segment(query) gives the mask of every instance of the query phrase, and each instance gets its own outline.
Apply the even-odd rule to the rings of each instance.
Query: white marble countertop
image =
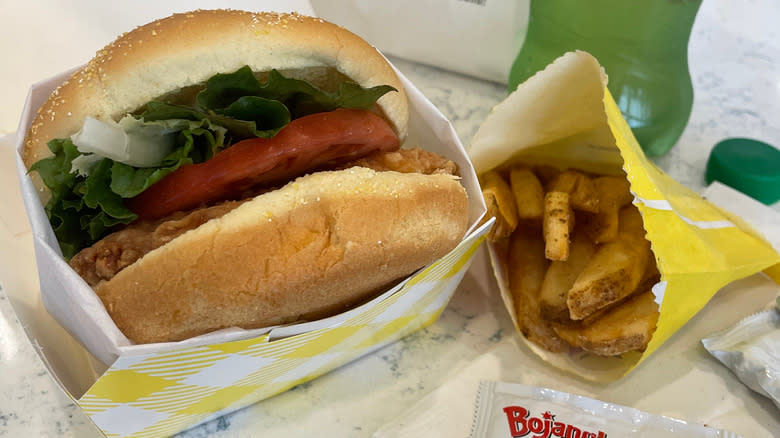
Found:
[[[488,274],[484,254],[480,254],[442,317],[430,327],[326,375],[280,395],[180,434],[180,438],[274,436],[320,436],[365,437],[402,414],[407,408],[453,378],[477,358],[517,340],[511,322]],[[772,403],[748,390],[727,370],[705,352],[698,340],[772,303],[778,289],[757,275],[725,287],[706,308],[632,374],[614,385],[594,385],[547,368],[527,348],[517,345],[499,374],[499,378],[592,396],[660,414],[729,429],[748,437],[772,437],[780,433],[780,416]],[[733,136],[748,136],[780,146],[780,29],[780,5],[774,0],[727,1],[704,0],[692,32],[689,54],[695,99],[689,124],[675,148],[656,162],[674,178],[697,191],[704,188],[703,172],[709,150],[719,140]],[[87,418],[57,386],[30,345],[2,290],[0,290],[0,436],[84,437],[101,436]],[[492,106],[505,97],[505,87],[397,59],[392,60],[452,122],[460,138],[467,143]],[[9,287],[11,260],[34,260],[28,230],[8,230],[8,225],[0,220],[0,227],[6,227],[0,245],[0,286]],[[10,147],[0,146],[0,183],[15,184]],[[17,198],[4,192],[0,205],[23,212]],[[2,9],[14,7],[11,2],[4,2]],[[0,126],[11,126],[6,117]]]

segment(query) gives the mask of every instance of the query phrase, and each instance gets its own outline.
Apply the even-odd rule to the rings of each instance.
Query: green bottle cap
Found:
[[[767,205],[772,204],[780,199],[780,150],[764,142],[743,138],[729,138],[718,143],[711,151],[707,165],[705,178],[708,184],[716,180],[740,191]]]

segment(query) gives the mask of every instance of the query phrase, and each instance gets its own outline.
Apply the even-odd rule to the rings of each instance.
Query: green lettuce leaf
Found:
[[[52,200],[59,201],[59,199],[67,190],[75,185],[76,181],[76,175],[71,174],[71,161],[81,154],[69,139],[66,140],[52,140],[47,145],[53,156],[39,161],[35,163],[30,167],[29,172],[37,171],[45,184],[52,193]]]
[[[54,155],[35,163],[29,171],[37,171],[52,194],[45,210],[59,242],[64,256],[68,260],[80,250],[91,245],[121,225],[132,223],[138,217],[124,205],[123,199],[135,196],[182,165],[202,162],[214,155],[224,144],[224,127],[220,130],[223,134],[216,134],[212,131],[201,127],[202,122],[164,121],[168,125],[190,126],[178,133],[176,148],[164,158],[161,168],[137,168],[105,158],[94,165],[87,176],[71,173],[71,161],[81,154],[69,138],[49,141],[49,148]]]
[[[30,167],[30,172],[37,171],[52,195],[46,206],[45,210],[66,259],[70,259],[77,252],[105,234],[107,230],[119,224],[126,224],[135,220],[136,215],[124,207],[120,198],[109,189],[105,177],[113,161],[105,158],[95,165],[89,177],[81,176],[71,172],[71,161],[80,154],[69,138],[49,141],[48,146],[54,156],[38,161]]]
[[[110,189],[122,198],[133,198],[167,175],[183,165],[203,162],[212,157],[223,145],[218,141],[220,138],[207,129],[194,127],[179,132],[177,140],[177,147],[163,159],[160,167],[152,168],[138,168],[114,161],[111,170]]]
[[[274,69],[270,71],[266,82],[262,84],[257,80],[249,67],[245,66],[233,73],[216,75],[207,81],[206,88],[197,95],[196,100],[199,107],[219,113],[230,107],[235,101],[244,96],[255,96],[282,102],[289,109],[293,119],[313,113],[333,110],[337,108],[370,109],[380,97],[391,91],[397,91],[394,87],[383,85],[366,89],[352,82],[343,82],[336,93],[329,93],[303,80],[287,78]]]
[[[144,121],[150,122],[157,121],[161,122],[173,118],[194,121],[206,121],[212,126],[220,126],[227,130],[233,139],[237,140],[255,137],[270,138],[290,122],[290,114],[286,106],[277,101],[246,96],[237,100],[226,109],[223,114],[218,114],[212,111],[208,112],[185,106],[154,101],[147,104],[146,109],[141,115]]]

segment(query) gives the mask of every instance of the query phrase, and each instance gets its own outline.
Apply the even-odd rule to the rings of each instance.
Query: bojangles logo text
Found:
[[[524,437],[531,435],[532,438],[548,438],[552,437],[571,438],[607,438],[607,434],[603,431],[591,432],[582,429],[573,425],[555,421],[555,415],[546,410],[540,417],[531,417],[529,410],[521,406],[507,406],[502,409],[506,415],[509,426],[510,433],[512,438]]]

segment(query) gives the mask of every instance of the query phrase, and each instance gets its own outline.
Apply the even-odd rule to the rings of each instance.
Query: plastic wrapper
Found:
[[[661,313],[646,350],[605,357],[572,348],[562,353],[552,353],[530,342],[528,347],[553,366],[573,372],[589,380],[608,381],[621,377],[653,353],[677,330],[700,310],[721,287],[735,280],[763,271],[780,282],[780,256],[761,235],[734,215],[723,211],[672,179],[646,158],[606,87],[607,77],[597,60],[585,52],[572,52],[566,54],[522,84],[492,111],[472,140],[469,152],[478,174],[519,162],[577,169],[603,175],[627,174],[634,203],[641,214],[644,228],[662,278],[651,290]],[[513,299],[509,291],[506,257],[496,245],[490,245],[491,258],[503,299],[518,328]]]
[[[703,321],[699,319],[684,328],[677,339],[668,345],[667,354],[675,356],[663,361],[663,366],[642,367],[619,381],[608,385],[586,381],[574,375],[559,372],[517,345],[523,342],[516,337],[504,336],[489,350],[446,374],[443,383],[409,406],[400,414],[387,422],[371,436],[375,438],[435,438],[468,437],[474,424],[475,404],[480,383],[486,381],[526,385],[599,400],[601,404],[616,407],[629,406],[623,413],[636,413],[644,417],[661,416],[680,425],[687,423],[693,431],[701,431],[703,426],[713,429],[723,429],[748,437],[775,437],[778,430],[775,410],[770,401],[741,386],[724,368],[723,373],[713,373],[712,367],[721,368],[702,348],[697,348],[696,343],[701,338],[690,332],[701,331]],[[578,425],[566,413],[550,411],[557,415],[556,420]],[[501,411],[495,413],[498,426],[507,427],[507,416]],[[704,309],[708,317],[725,313]],[[537,416],[541,412],[532,406],[530,416]],[[702,366],[691,366],[691,358],[696,358]],[[608,437],[621,437],[627,435],[610,433]],[[507,428],[502,438],[511,438]]]
[[[712,437],[735,438],[739,436],[728,431],[710,428],[644,412],[631,408],[554,390],[525,385],[500,382],[482,382],[478,391],[474,421],[470,438],[534,437],[538,438],[563,437],[597,438],[616,437],[645,437],[660,438],[683,437]]]
[[[770,398],[780,410],[780,310],[774,308],[745,318],[736,325],[702,340],[704,347],[716,358],[735,373],[738,378],[747,386],[758,393]]]
[[[780,408],[780,330],[780,298],[776,298],[777,304],[769,309],[747,317],[733,326],[713,334],[702,340],[705,349],[732,371],[746,386],[770,399]],[[739,212],[740,218],[764,236],[776,249],[780,249],[780,213],[726,185],[714,182],[702,193],[708,200],[729,212]]]

